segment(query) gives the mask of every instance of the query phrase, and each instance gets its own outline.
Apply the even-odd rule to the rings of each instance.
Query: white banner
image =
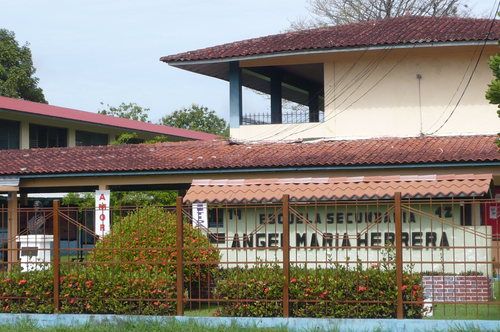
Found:
[[[192,206],[192,212],[193,226],[197,228],[203,227],[208,228],[208,210],[207,203],[193,203]]]
[[[96,190],[95,195],[95,233],[101,237],[104,236],[110,232],[110,215],[109,211],[110,205],[110,190]]]

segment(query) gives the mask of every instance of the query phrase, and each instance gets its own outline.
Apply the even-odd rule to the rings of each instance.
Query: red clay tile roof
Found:
[[[491,162],[500,162],[500,155],[495,144],[495,136],[452,136],[448,137],[392,138],[358,140],[345,140],[311,143],[278,143],[234,144],[224,141],[188,141],[184,142],[132,145],[39,149],[25,150],[0,150],[0,175],[54,174],[63,173],[91,173],[184,170],[182,171],[262,168],[330,167],[388,165],[402,165],[426,163]]]
[[[212,140],[218,138],[218,136],[211,134],[195,131],[155,124],[104,115],[72,109],[18,99],[0,96],[0,109],[19,112],[26,114],[30,114],[68,120],[113,127],[134,131],[148,132],[156,134],[165,135],[181,138],[196,140]]]
[[[492,24],[492,20],[482,19],[447,17],[442,18],[406,16],[381,20],[284,33],[240,41],[162,57],[161,61],[172,63],[205,60],[210,60],[252,56],[276,53],[287,53],[308,50],[323,50],[339,48],[348,48],[433,43],[481,41],[486,39],[492,41],[500,40],[500,22],[496,21]],[[491,26],[492,30],[488,35]]]
[[[194,180],[184,199],[185,203],[196,203],[200,202],[213,203],[244,203],[277,202],[281,201],[283,194],[288,194],[291,201],[374,199],[388,199],[393,198],[395,192],[401,192],[402,198],[427,198],[480,197],[489,193],[493,178],[491,174],[477,174],[452,175],[388,176],[323,178],[258,179],[206,180]]]

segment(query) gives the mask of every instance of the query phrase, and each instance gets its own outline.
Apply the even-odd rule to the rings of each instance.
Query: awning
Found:
[[[15,192],[19,191],[19,177],[0,177],[0,192]]]
[[[239,179],[217,180],[194,180],[184,199],[186,203],[206,202],[211,203],[240,203],[279,202],[284,194],[288,194],[291,201],[364,200],[375,199],[392,199],[396,192],[401,192],[403,198],[458,198],[483,197],[491,192],[493,178],[491,174],[475,174],[457,175],[453,175],[378,176],[344,177],[268,179]]]

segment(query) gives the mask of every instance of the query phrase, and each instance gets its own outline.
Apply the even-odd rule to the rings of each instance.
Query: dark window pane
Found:
[[[20,123],[16,121],[0,120],[0,149],[20,149],[19,139],[20,127]]]
[[[224,209],[220,208],[211,208],[213,209],[208,209],[208,227],[211,228],[221,228],[223,227],[224,215]]]
[[[67,128],[62,128],[30,124],[30,148],[38,148],[61,147],[67,147]]]
[[[84,131],[78,131],[77,129],[76,134],[76,146],[86,146],[107,145],[108,143],[108,135],[106,134],[95,133]]]

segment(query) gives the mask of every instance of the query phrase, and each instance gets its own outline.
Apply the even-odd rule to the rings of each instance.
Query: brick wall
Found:
[[[472,301],[485,302],[490,300],[492,295],[490,278],[485,276],[423,276],[424,295],[426,299],[430,299],[434,302],[459,302]]]

